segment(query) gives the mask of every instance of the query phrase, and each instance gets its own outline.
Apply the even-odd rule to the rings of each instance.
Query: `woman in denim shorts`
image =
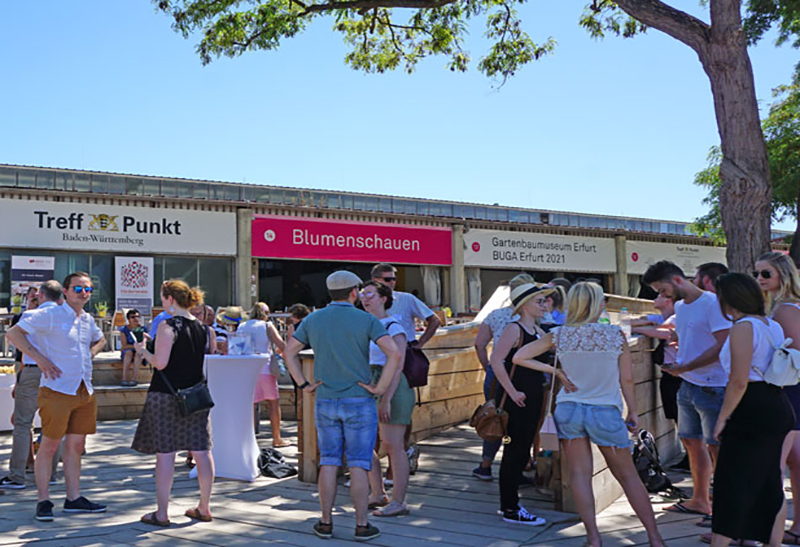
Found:
[[[570,483],[580,517],[586,529],[588,544],[596,547],[602,544],[596,521],[592,486],[593,466],[590,440],[597,445],[613,474],[622,487],[632,507],[647,531],[650,545],[661,546],[665,544],[658,531],[648,494],[635,469],[630,451],[629,431],[635,431],[638,426],[631,359],[627,343],[620,327],[596,323],[604,308],[604,295],[601,286],[590,282],[581,282],[573,286],[568,295],[566,324],[539,340],[521,348],[514,357],[514,362],[525,367],[535,366],[533,359],[555,346],[561,367],[577,389],[573,391],[560,390],[554,417],[569,471]],[[629,410],[626,419],[622,418],[623,396]]]

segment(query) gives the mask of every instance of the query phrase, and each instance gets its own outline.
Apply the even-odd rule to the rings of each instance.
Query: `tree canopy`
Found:
[[[186,37],[201,36],[196,50],[204,64],[220,56],[235,57],[249,51],[278,49],[282,40],[300,34],[313,20],[326,14],[332,18],[334,31],[341,33],[350,48],[345,60],[354,69],[379,73],[400,68],[411,73],[421,60],[429,56],[443,56],[450,71],[467,71],[472,59],[464,44],[471,21],[483,18],[489,45],[477,63],[478,71],[504,82],[527,64],[552,52],[556,44],[552,37],[537,44],[525,31],[517,9],[526,0],[154,0],[160,10],[172,16],[174,29]],[[649,28],[657,29],[693,49],[710,81],[720,139],[719,188],[720,217],[728,242],[728,261],[733,270],[748,272],[757,256],[769,249],[772,191],[767,153],[760,121],[748,46],[760,41],[771,28],[778,31],[778,42],[800,47],[800,2],[796,0],[745,0],[723,0],[697,0],[708,12],[707,22],[659,0],[592,0],[585,4],[579,22],[594,38],[612,34],[629,38]]]

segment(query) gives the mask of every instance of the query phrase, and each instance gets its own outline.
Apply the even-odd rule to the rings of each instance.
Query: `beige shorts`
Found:
[[[79,434],[84,435],[96,433],[97,409],[97,404],[95,396],[89,394],[85,384],[81,384],[76,395],[70,395],[55,391],[45,387],[39,388],[38,397],[38,403],[42,426],[42,435],[49,438],[61,440],[65,434]]]

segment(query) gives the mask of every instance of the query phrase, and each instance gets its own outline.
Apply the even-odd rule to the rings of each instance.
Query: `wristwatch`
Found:
[[[310,383],[309,381],[305,381],[303,384],[298,386],[299,390],[300,388],[301,390],[310,385]]]

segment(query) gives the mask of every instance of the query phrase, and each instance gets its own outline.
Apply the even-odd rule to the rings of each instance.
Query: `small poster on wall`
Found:
[[[39,286],[44,282],[53,278],[55,261],[55,257],[39,256],[12,256],[11,273],[11,302],[12,308],[11,313],[20,313],[27,308],[27,294],[31,291],[38,291]]]
[[[115,257],[115,263],[116,309],[121,310],[135,308],[144,316],[150,316],[153,305],[153,284],[154,262],[152,257]]]

